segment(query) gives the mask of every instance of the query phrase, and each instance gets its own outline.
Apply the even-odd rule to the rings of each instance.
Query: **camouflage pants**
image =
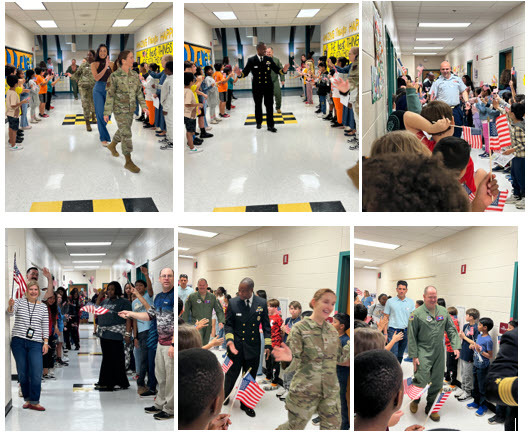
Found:
[[[339,430],[341,426],[341,415],[339,397],[339,393],[334,393],[330,396],[326,397],[319,395],[295,394],[290,391],[286,400],[286,408],[288,412],[288,421],[275,429],[280,430],[303,430],[315,412],[317,412],[320,418],[320,430]]]
[[[134,113],[129,112],[125,113],[114,113],[118,129],[113,138],[114,142],[122,144],[122,155],[130,155],[133,150],[131,126],[132,126],[133,118]]]
[[[84,116],[86,120],[90,120],[91,114],[95,114],[95,110],[93,98],[93,90],[91,87],[87,87],[81,86],[79,89],[81,96]]]

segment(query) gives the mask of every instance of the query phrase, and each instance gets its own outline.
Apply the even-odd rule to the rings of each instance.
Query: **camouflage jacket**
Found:
[[[93,87],[95,84],[95,80],[93,75],[91,71],[91,67],[88,62],[84,62],[78,67],[76,71],[71,77],[72,80],[77,81],[78,86],[85,87]]]
[[[109,78],[109,83],[104,110],[104,116],[110,116],[113,112],[114,114],[127,113],[134,113],[136,108],[137,100],[142,108],[147,108],[142,90],[143,88],[137,73],[133,71],[126,73],[119,67]]]
[[[339,395],[339,386],[336,368],[337,364],[350,360],[350,341],[342,348],[339,336],[333,325],[325,321],[321,327],[315,321],[306,317],[292,328],[287,339],[287,344],[290,348],[293,358],[291,363],[285,372],[296,372],[290,385],[290,392],[298,394],[318,395],[335,393]]]

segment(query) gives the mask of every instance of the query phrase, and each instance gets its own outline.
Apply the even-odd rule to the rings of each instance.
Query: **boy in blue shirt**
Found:
[[[478,327],[480,334],[477,338],[475,343],[468,340],[470,344],[470,348],[474,350],[473,374],[474,380],[474,386],[472,394],[474,401],[466,406],[470,409],[477,409],[476,416],[482,416],[487,412],[486,399],[486,379],[488,368],[490,364],[490,360],[493,356],[493,342],[488,332],[493,328],[493,320],[487,317],[479,318]]]

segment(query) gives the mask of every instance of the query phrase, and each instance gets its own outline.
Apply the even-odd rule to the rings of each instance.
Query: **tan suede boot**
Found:
[[[439,422],[440,420],[440,414],[439,416],[438,412],[435,412],[430,414],[430,419],[431,419],[436,422]]]
[[[111,143],[106,146],[111,152],[114,157],[119,157],[119,153],[116,150],[116,146],[119,144],[113,140]]]
[[[84,121],[86,122],[86,127],[87,131],[91,132],[92,130],[90,123],[90,121],[88,120]]]
[[[126,163],[124,166],[126,169],[134,173],[136,173],[140,172],[140,168],[138,167],[132,162],[131,156],[130,154],[124,156],[126,161]]]
[[[418,403],[414,401],[413,400],[410,404],[410,411],[415,414],[418,410]]]

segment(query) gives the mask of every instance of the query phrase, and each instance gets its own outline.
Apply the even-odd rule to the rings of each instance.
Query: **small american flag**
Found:
[[[89,282],[92,284],[94,281],[94,277],[92,276],[89,278]]]
[[[238,391],[236,395],[235,399],[240,400],[243,404],[252,409],[256,406],[265,392],[264,392],[249,373],[247,373],[242,380]]]
[[[407,75],[407,68],[404,67],[400,59],[398,58],[397,60],[400,66],[401,71],[404,76]]]
[[[430,413],[434,413],[439,411],[442,407],[452,392],[448,391],[449,392],[441,392],[437,400]]]
[[[87,305],[80,309],[80,311],[91,313],[95,315],[101,315],[105,314],[109,312],[109,310],[103,307],[90,304],[92,305]]]
[[[73,283],[72,279],[71,281],[70,279],[69,284],[72,285]]]
[[[491,150],[499,150],[503,147],[510,146],[511,142],[509,127],[507,121],[506,115],[499,115],[495,121],[489,122],[489,144]]]
[[[482,147],[482,133],[481,129],[472,128],[468,127],[463,127],[463,139],[467,142],[468,142],[472,149],[481,149]]]
[[[20,298],[24,295],[27,290],[27,286],[23,276],[22,275],[19,270],[16,263],[16,257],[15,255],[14,264],[14,280],[18,286],[15,299],[16,298]]]
[[[126,259],[126,262],[131,265],[134,266],[135,266],[135,263],[132,261],[128,259]]]
[[[358,288],[355,288],[355,291],[358,296],[362,296],[363,295],[362,291]]]
[[[127,272],[125,271],[122,273],[123,277],[126,277],[127,279]]]
[[[222,365],[222,370],[225,375],[227,372],[233,364],[233,361],[227,356],[226,356]]]
[[[413,377],[409,377],[409,378],[403,380],[404,386],[404,392],[407,396],[413,400],[419,399],[419,398],[428,390],[429,386],[428,384],[425,388],[421,388],[412,384]]]
[[[485,212],[491,212],[495,211],[500,212],[504,210],[504,208],[506,201],[508,197],[508,190],[499,193],[498,197],[485,209]],[[470,191],[466,185],[465,186],[465,190],[467,190],[469,197],[470,202],[474,201],[475,195],[475,194],[471,192]]]

